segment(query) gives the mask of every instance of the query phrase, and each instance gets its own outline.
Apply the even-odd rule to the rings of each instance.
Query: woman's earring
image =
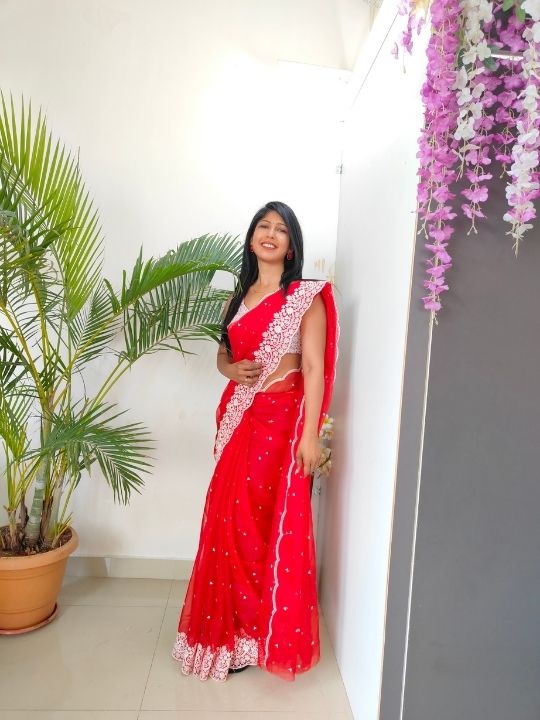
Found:
[[[250,247],[250,251],[253,253],[254,252],[253,245],[251,242]]]
[[[293,251],[289,249],[286,255],[287,260],[291,261],[293,258]]]

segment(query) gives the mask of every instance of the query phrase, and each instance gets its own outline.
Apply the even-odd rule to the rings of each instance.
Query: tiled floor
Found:
[[[159,580],[138,580],[66,577],[61,597],[59,615],[53,623],[32,633],[13,637],[0,637],[0,719],[5,720],[169,720],[184,718],[203,720],[294,720],[349,720],[352,715],[324,623],[321,619],[321,662],[290,684],[256,667],[251,667],[221,683],[183,676],[169,654],[175,637],[179,610],[185,593],[186,582]]]

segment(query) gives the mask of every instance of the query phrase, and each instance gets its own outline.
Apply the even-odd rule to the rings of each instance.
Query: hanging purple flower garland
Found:
[[[399,11],[407,16],[407,27],[401,38],[401,45],[408,53],[412,52],[414,31],[420,32],[423,20],[417,11],[428,5],[431,17],[431,32],[427,50],[427,71],[422,93],[424,108],[424,125],[419,141],[418,214],[430,253],[426,270],[424,307],[434,313],[441,309],[440,295],[448,289],[444,274],[452,265],[447,247],[454,230],[451,222],[455,217],[453,184],[465,175],[469,185],[459,192],[467,202],[461,202],[460,211],[472,221],[469,232],[476,231],[476,219],[485,217],[481,206],[488,198],[488,183],[493,177],[489,167],[494,159],[501,164],[508,181],[506,191],[509,208],[503,219],[512,225],[508,233],[513,237],[516,255],[523,236],[536,216],[533,200],[539,196],[540,98],[540,0],[506,0],[499,2],[484,0],[415,0],[403,0]],[[394,55],[400,54],[396,44]]]
[[[426,309],[436,311],[440,309],[439,294],[448,289],[444,279],[445,271],[451,267],[451,258],[446,248],[454,229],[449,222],[457,216],[449,203],[455,196],[449,188],[457,177],[457,143],[453,137],[456,129],[459,108],[456,94],[453,89],[456,82],[455,58],[458,47],[458,35],[460,23],[460,8],[457,0],[434,0],[431,6],[432,31],[427,50],[428,61],[426,79],[421,92],[425,108],[423,129],[420,135],[418,157],[420,161],[418,192],[418,210],[422,223],[421,228],[430,240],[425,246],[433,255],[427,262],[428,279],[423,283],[430,293],[423,299]]]

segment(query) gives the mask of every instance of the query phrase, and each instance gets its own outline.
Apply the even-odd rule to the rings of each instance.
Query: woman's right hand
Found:
[[[262,371],[263,365],[260,363],[247,360],[242,360],[235,363],[230,363],[228,367],[228,372],[227,374],[230,379],[242,385],[251,386],[256,383]]]

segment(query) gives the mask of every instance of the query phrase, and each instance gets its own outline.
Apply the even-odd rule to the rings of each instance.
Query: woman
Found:
[[[216,414],[218,427],[214,450],[217,463],[207,494],[197,555],[180,617],[173,657],[180,662],[183,673],[224,681],[228,674],[255,664],[288,680],[319,662],[319,644],[315,554],[310,503],[311,475],[320,462],[319,433],[322,417],[329,404],[334,377],[337,346],[337,317],[331,286],[325,281],[301,281],[303,258],[302,232],[294,212],[284,203],[270,202],[257,212],[247,232],[239,283],[226,309],[217,361],[218,370],[229,379]]]

